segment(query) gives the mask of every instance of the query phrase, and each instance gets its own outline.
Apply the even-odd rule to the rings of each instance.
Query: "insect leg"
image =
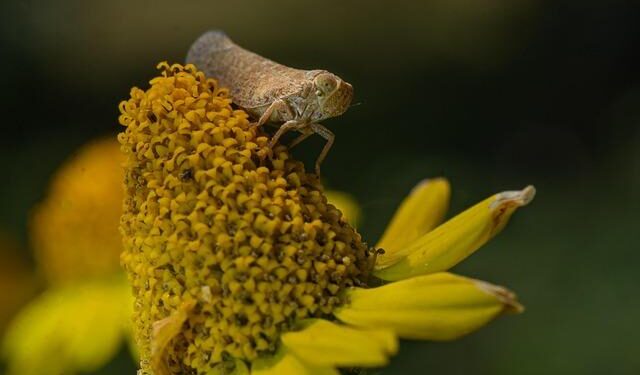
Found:
[[[333,144],[335,139],[335,135],[328,129],[322,125],[315,123],[311,123],[310,127],[312,131],[326,139],[326,143],[316,161],[315,168],[317,176],[320,176],[320,166],[323,161],[328,153]]]
[[[270,140],[269,147],[273,148],[278,141],[286,132],[306,126],[307,125],[296,120],[289,120],[279,127],[277,131]]]
[[[284,110],[290,117],[288,118],[293,118],[293,112],[290,107],[285,101],[281,99],[277,99],[270,105],[260,117],[258,121],[255,125],[259,127],[263,125],[269,121],[274,111],[279,111]]]
[[[303,128],[298,130],[303,134],[301,134],[290,143],[288,147],[291,148],[295,147],[297,145],[305,140],[305,139],[314,134],[314,132],[308,128]]]

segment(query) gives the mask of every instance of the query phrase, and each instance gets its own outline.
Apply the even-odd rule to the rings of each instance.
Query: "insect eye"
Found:
[[[321,97],[325,94],[320,90],[318,90],[315,92],[316,96]]]
[[[326,81],[322,82],[321,86],[323,91],[327,93],[332,92],[335,88],[336,86],[336,82],[333,80],[329,81]]]
[[[332,93],[337,87],[338,83],[336,79],[332,74],[328,73],[324,73],[316,77],[315,82],[316,87],[318,91],[321,91],[324,95]]]

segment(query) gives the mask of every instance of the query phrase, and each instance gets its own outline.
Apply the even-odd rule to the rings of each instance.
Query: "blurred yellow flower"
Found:
[[[115,355],[129,329],[132,302],[129,288],[119,266],[119,257],[122,247],[118,226],[123,196],[122,156],[116,140],[100,140],[84,147],[56,173],[46,199],[34,210],[30,230],[38,268],[47,282],[46,290],[19,312],[9,327],[3,343],[3,350],[10,374],[31,375],[66,374],[93,371],[101,367]]]
[[[34,209],[31,225],[31,238],[40,269],[49,282],[54,283],[69,281],[90,277],[107,276],[120,271],[119,258],[122,247],[122,242],[118,230],[118,224],[122,209],[123,190],[122,183],[124,176],[121,164],[123,160],[116,140],[105,139],[87,145],[57,173],[51,184],[47,198]]]
[[[125,246],[122,258],[135,294],[134,329],[141,354],[141,374],[193,374],[314,375],[337,374],[340,367],[382,367],[398,349],[398,338],[449,340],[471,332],[502,313],[522,311],[513,294],[503,287],[443,272],[465,258],[502,229],[513,212],[533,199],[534,188],[496,194],[438,227],[448,205],[449,185],[443,178],[421,183],[400,207],[377,248],[369,248],[336,207],[329,203],[316,175],[306,173],[303,164],[293,159],[282,144],[269,151],[267,134],[249,124],[247,113],[233,108],[228,92],[193,66],[159,64],[162,75],[151,80],[149,90],[131,89],[131,99],[120,104],[120,123],[127,128],[118,137],[127,156],[125,210],[120,224]]]

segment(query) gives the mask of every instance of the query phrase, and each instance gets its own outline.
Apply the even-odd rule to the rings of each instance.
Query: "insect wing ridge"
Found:
[[[231,39],[221,30],[210,30],[201,35],[192,45],[187,53],[186,62],[191,63],[199,67],[203,66],[209,56],[213,54],[233,48],[235,45]]]

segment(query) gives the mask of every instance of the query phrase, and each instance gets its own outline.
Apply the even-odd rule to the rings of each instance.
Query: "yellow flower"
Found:
[[[123,159],[115,140],[103,140],[87,145],[55,175],[46,199],[34,211],[30,230],[38,267],[48,284],[42,293],[21,310],[10,325],[3,343],[4,356],[8,359],[9,374],[36,375],[87,372],[97,370],[113,358],[123,341],[130,325],[131,297],[129,288],[119,266],[119,255],[122,248],[118,225],[123,196],[122,186],[123,174],[121,164]]]
[[[31,224],[31,238],[40,269],[49,282],[56,283],[112,274],[119,271],[119,257],[122,246],[117,224],[121,213],[123,194],[122,187],[123,173],[121,164],[123,159],[118,150],[117,142],[105,139],[86,146],[57,173],[51,184],[47,198],[34,211]]]
[[[497,194],[433,230],[444,216],[449,194],[448,182],[438,179],[420,184],[399,209],[377,248],[369,248],[339,210],[329,204],[316,175],[306,173],[302,164],[292,158],[282,144],[269,151],[267,135],[249,123],[247,113],[233,108],[227,91],[193,66],[159,64],[162,75],[151,80],[149,90],[131,89],[131,99],[120,104],[120,123],[127,128],[118,136],[127,157],[125,210],[120,224],[125,246],[122,260],[135,294],[134,329],[141,356],[141,372],[156,375],[196,373],[201,374],[308,374],[313,375],[338,374],[337,367],[382,367],[398,349],[398,338],[449,340],[473,331],[501,313],[522,311],[513,294],[504,288],[443,272],[474,251],[502,228],[515,209],[531,200],[534,189]],[[378,287],[384,280],[395,281]]]

